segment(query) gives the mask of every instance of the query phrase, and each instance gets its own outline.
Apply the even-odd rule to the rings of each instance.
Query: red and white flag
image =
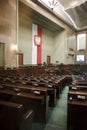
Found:
[[[42,62],[42,28],[40,26],[33,24],[32,25],[32,64],[41,64]]]

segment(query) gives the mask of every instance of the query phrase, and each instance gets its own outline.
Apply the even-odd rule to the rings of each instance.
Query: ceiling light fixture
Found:
[[[54,0],[50,0],[52,1],[49,1],[50,8],[53,10],[58,4],[58,2]]]

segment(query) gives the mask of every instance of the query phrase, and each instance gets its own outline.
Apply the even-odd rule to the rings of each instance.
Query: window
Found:
[[[78,34],[77,39],[77,48],[78,52],[80,50],[85,50],[86,48],[86,34]]]
[[[76,61],[79,62],[84,62],[85,60],[85,55],[76,55]]]

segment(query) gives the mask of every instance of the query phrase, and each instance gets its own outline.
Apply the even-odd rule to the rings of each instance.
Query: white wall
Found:
[[[19,35],[18,40],[19,38],[18,46],[19,52],[23,53],[23,64],[31,64],[32,50],[32,26],[31,22],[27,21],[29,20],[23,19],[20,18],[19,25]]]
[[[43,28],[42,31],[42,63],[45,62],[46,62],[47,58],[47,56],[51,56],[51,64],[52,62],[53,48],[54,41],[53,38],[53,32]]]
[[[66,45],[66,39],[65,41],[66,36],[66,32],[64,31],[59,32],[57,34],[57,31],[54,35],[54,39],[53,50],[53,58],[52,56],[53,61],[51,62],[56,63],[56,61],[59,61],[59,63],[65,63],[65,59],[66,47],[67,43]]]
[[[17,0],[0,0],[0,41],[1,43],[5,43],[5,66],[8,67],[15,67],[16,65],[16,55],[13,51],[12,49],[11,51],[11,45],[16,44],[18,43],[16,43],[17,41],[17,32],[16,34],[17,28]]]

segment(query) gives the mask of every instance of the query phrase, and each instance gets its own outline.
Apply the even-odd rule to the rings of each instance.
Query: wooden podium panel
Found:
[[[73,102],[68,102],[68,108],[67,123],[67,130],[87,130],[87,102],[77,101],[71,101]]]
[[[67,130],[87,130],[87,91],[82,92],[84,91],[74,91],[72,90],[68,92],[68,96],[67,111]]]

